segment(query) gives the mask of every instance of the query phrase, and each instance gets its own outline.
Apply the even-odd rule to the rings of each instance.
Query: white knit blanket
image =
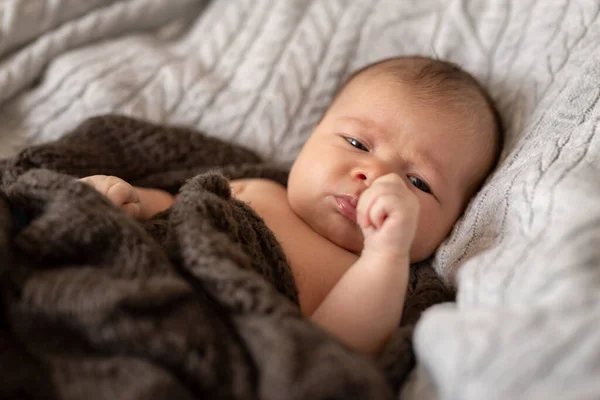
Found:
[[[402,397],[408,399],[599,399],[600,391],[600,135],[600,3],[596,0],[219,0],[3,0],[0,6],[0,157],[8,156],[24,146],[55,139],[90,115],[117,112],[161,122],[189,125],[247,146],[276,160],[291,162],[326,107],[339,83],[355,68],[387,56],[417,53],[451,59],[479,77],[496,99],[507,126],[507,141],[502,163],[475,199],[433,261],[437,271],[458,288],[458,303],[431,308],[419,323],[415,338],[419,366]]]

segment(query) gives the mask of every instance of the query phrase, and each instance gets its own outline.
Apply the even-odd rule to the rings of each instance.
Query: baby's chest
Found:
[[[286,188],[274,182],[261,179],[232,180],[232,192],[234,197],[249,204],[263,219],[280,244],[288,260],[299,294],[301,307],[304,313],[310,315],[347,269],[354,260],[355,256],[336,246],[312,230],[299,216],[295,214],[288,202]]]

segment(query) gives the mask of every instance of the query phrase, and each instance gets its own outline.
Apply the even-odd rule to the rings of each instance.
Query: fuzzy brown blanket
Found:
[[[411,344],[412,330],[422,311],[432,304],[453,299],[452,295],[427,264],[412,266],[408,293],[402,324],[376,360],[348,349],[300,315],[295,285],[282,249],[262,220],[244,203],[232,198],[227,178],[264,177],[286,184],[287,172],[264,162],[252,152],[185,128],[157,125],[121,116],[110,115],[90,119],[56,142],[28,148],[11,159],[0,162],[0,371],[0,398],[89,399],[386,399],[397,395],[414,362]],[[91,188],[74,178],[100,173],[119,176],[137,186],[160,188],[180,195],[172,208],[144,223],[136,222]]]

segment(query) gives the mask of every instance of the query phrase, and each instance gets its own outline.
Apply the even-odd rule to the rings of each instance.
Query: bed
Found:
[[[600,125],[600,4],[597,0],[426,0],[422,1],[266,0],[244,1],[214,0],[10,0],[0,4],[0,158],[11,156],[24,147],[57,139],[87,117],[116,112],[158,123],[185,125],[247,147],[276,162],[289,166],[344,78],[364,64],[396,54],[423,54],[455,61],[481,80],[497,103],[506,128],[505,148],[499,165],[431,261],[434,270],[458,291],[456,302],[432,306],[419,320],[414,336],[417,365],[404,389],[395,395],[403,399],[600,399],[600,137],[596,135]]]

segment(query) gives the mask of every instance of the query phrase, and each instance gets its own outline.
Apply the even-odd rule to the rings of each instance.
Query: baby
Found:
[[[291,168],[287,188],[273,181],[262,179],[232,180],[231,185],[234,197],[249,204],[263,219],[279,241],[288,259],[298,289],[301,311],[316,323],[350,346],[367,353],[376,353],[399,325],[407,286],[409,264],[429,258],[447,236],[469,201],[495,165],[501,149],[501,123],[490,98],[476,80],[453,64],[423,57],[398,57],[370,65],[354,73],[345,83],[314,130]],[[83,179],[135,218],[145,219],[171,206],[174,199],[169,193],[154,189],[133,187],[117,177],[97,175]]]

